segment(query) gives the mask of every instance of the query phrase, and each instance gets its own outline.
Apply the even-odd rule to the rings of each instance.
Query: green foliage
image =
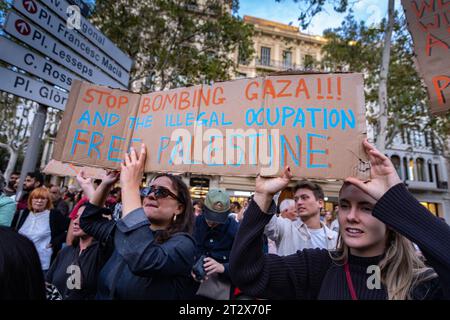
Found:
[[[428,99],[424,84],[414,66],[414,52],[412,46],[412,40],[407,29],[405,19],[396,15],[394,30],[392,41],[388,81],[388,146],[396,134],[403,133],[409,130],[416,130],[424,132],[430,132],[437,140],[444,141],[449,132],[450,116],[438,118],[430,116],[427,103]],[[379,25],[366,26],[363,21],[358,23],[350,12],[339,28],[325,31],[324,35],[328,42],[323,48],[323,67],[331,71],[343,71],[363,72],[365,80],[365,94],[368,119],[369,123],[377,129],[378,120],[377,115],[379,78],[384,35],[386,22],[382,21]],[[444,145],[441,143],[438,149],[444,149]]]
[[[9,0],[3,0],[1,1],[0,2],[0,24],[3,23],[5,18],[6,18],[6,14],[7,14],[11,7],[11,1]]]
[[[204,1],[204,5],[198,5],[196,1],[188,0],[155,0],[151,1],[125,0],[112,1],[106,0],[97,0],[93,18],[94,22],[114,42],[131,57],[135,60],[131,80],[146,79],[145,86],[141,91],[146,91],[220,81],[229,79],[232,71],[237,67],[237,62],[232,53],[239,51],[239,55],[247,60],[253,53],[252,27],[244,24],[242,20],[234,17],[230,14],[231,10],[224,7],[223,3],[230,3],[226,1],[214,0]],[[232,1],[231,4],[235,9],[239,1]]]

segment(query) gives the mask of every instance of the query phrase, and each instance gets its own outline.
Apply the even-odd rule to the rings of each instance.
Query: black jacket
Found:
[[[102,244],[97,241],[93,241],[92,244],[80,253],[80,248],[78,244],[74,246],[68,246],[62,249],[50,267],[46,275],[46,281],[56,286],[62,296],[63,300],[90,300],[94,299],[97,292],[98,276],[101,269],[106,261],[109,257],[109,253]],[[67,285],[69,278],[79,276],[77,285],[69,286]]]
[[[53,254],[52,252],[51,262],[53,262],[61,248],[66,239],[67,231],[70,221],[69,219],[65,217],[58,211],[54,209],[50,209],[49,221],[51,233],[51,240],[50,242],[52,246]],[[27,218],[30,212],[28,208],[17,212],[14,217],[11,226],[15,231],[19,231],[23,225]]]
[[[245,214],[232,249],[230,261],[231,276],[236,285],[245,293],[253,296],[271,299],[351,299],[343,265],[332,260],[328,251],[323,249],[306,249],[289,256],[264,255],[261,250],[264,227],[271,220],[271,215],[263,212],[253,200]],[[412,290],[412,299],[422,300],[429,299],[450,299],[450,227],[427,210],[408,192],[402,183],[390,188],[375,205],[372,215],[400,234],[417,244],[438,277],[422,282]],[[369,276],[367,267],[379,264],[380,257],[355,257],[350,255],[348,262],[352,279],[358,299],[377,300],[388,299],[385,285],[375,289],[368,288],[367,281]],[[272,212],[275,207],[274,202],[268,212]]]
[[[109,209],[99,207],[89,203],[80,219],[80,227],[99,241],[112,248],[112,255],[106,263],[100,273],[99,278],[97,299],[140,299],[159,300],[192,299],[198,286],[192,278],[191,271],[194,261],[196,247],[194,239],[187,233],[176,233],[168,240],[161,244],[154,241],[157,232],[150,230],[150,223],[142,208],[136,209],[117,222],[102,220],[102,214],[110,214]]]
[[[225,270],[223,276],[230,281],[229,274],[229,258],[231,250],[239,225],[234,218],[228,217],[224,224],[220,224],[213,228],[209,227],[203,214],[196,217],[196,222],[194,231],[194,235],[197,245],[197,256],[205,255],[212,258],[223,265]]]

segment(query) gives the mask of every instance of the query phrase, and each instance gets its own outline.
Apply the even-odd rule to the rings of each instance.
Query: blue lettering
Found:
[[[315,113],[320,111],[322,109],[318,108],[308,108],[306,109],[309,113],[310,111],[311,117],[311,124],[312,128],[316,128]]]
[[[158,163],[161,163],[161,157],[162,151],[168,148],[169,146],[170,141],[170,137],[165,136],[161,136],[160,139],[160,144],[158,150]],[[163,142],[166,141],[167,141],[167,144],[164,145]]]
[[[102,133],[98,132],[93,132],[90,141],[88,151],[88,157],[91,157],[91,151],[94,150],[97,152],[97,159],[100,159],[101,154],[99,148],[98,150],[98,146],[102,144],[103,142],[104,135]],[[95,142],[95,137],[98,136],[102,138],[96,143]]]
[[[300,123],[302,128],[306,127],[305,126],[305,115],[302,109],[299,108],[297,109],[296,118],[293,124],[293,127],[296,127],[298,122],[299,123]]]
[[[88,144],[87,143],[87,141],[79,139],[79,134],[81,133],[88,134],[88,130],[78,129],[75,130],[75,131],[73,143],[72,142],[71,155],[73,155],[74,154],[76,147],[77,144],[84,145]]]
[[[285,167],[285,159],[286,155],[285,152],[286,146],[289,153],[289,154],[297,167],[301,166],[300,165],[301,153],[301,141],[299,136],[297,134],[295,137],[296,141],[297,157],[297,159],[289,143],[284,135],[280,135],[281,153],[281,167]]]
[[[286,106],[282,108],[282,125],[284,128],[286,121],[286,119],[292,117],[295,113],[295,109],[291,107],[287,106]]]
[[[336,128],[338,126],[340,119],[338,111],[336,109],[332,109],[329,115],[330,125],[331,128]]]
[[[275,112],[276,116],[274,121],[272,121],[271,116],[271,109],[269,108],[267,109],[266,110],[266,117],[268,125],[273,126],[275,126],[279,121],[280,114],[279,113],[279,108],[275,108]]]
[[[345,130],[346,130],[346,123],[348,123],[348,124],[351,129],[354,129],[355,127],[356,122],[354,114],[352,110],[349,109],[347,110],[351,118],[352,119],[349,119],[345,112],[345,110],[341,110],[342,125],[342,129]]]
[[[307,141],[307,168],[328,168],[328,164],[312,164],[312,155],[315,154],[326,154],[327,152],[326,150],[316,149],[311,149],[312,145],[312,138],[318,138],[326,140],[329,138],[326,136],[316,134],[308,133],[307,133],[306,137]]]
[[[115,162],[122,162],[122,159],[120,158],[112,158],[111,155],[114,151],[115,152],[121,153],[121,149],[115,148],[114,147],[115,140],[123,141],[127,140],[126,139],[119,136],[114,136],[114,134],[111,138],[107,158],[107,160]]]
[[[82,115],[79,120],[77,124],[81,124],[84,121],[86,121],[88,126],[90,126],[90,115],[89,110],[86,110]]]

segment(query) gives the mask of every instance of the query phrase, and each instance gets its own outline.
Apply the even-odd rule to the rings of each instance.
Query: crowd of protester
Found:
[[[211,189],[203,200],[192,200],[188,187],[179,176],[166,173],[157,175],[147,186],[142,186],[146,150],[144,145],[139,152],[133,149],[126,155],[120,171],[110,171],[95,180],[81,172],[77,177],[77,186],[45,185],[41,172],[30,172],[26,177],[20,198],[15,199],[20,174],[15,171],[7,182],[0,174],[0,299],[71,300],[118,299],[151,300],[197,299],[201,300],[262,299],[450,299],[450,228],[445,222],[434,216],[411,195],[400,180],[390,160],[365,141],[364,146],[371,163],[371,180],[363,181],[350,177],[344,182],[339,193],[339,204],[331,211],[325,211],[325,193],[318,184],[305,180],[292,184],[290,171],[287,167],[279,178],[266,178],[257,175],[254,194],[243,203],[232,201],[225,190]],[[367,269],[374,266],[379,267],[379,285],[369,286]],[[281,192],[291,186],[293,197],[275,202]]]

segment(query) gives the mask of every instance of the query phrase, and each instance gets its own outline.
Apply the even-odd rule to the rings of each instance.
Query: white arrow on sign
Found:
[[[68,93],[62,91],[24,75],[2,67],[0,67],[0,85],[0,90],[5,91],[18,96],[55,108],[62,110],[64,110],[68,97]]]
[[[20,19],[18,19],[15,23],[15,27],[18,32],[23,35],[29,35],[31,30],[31,29],[28,23]]]
[[[36,3],[32,0],[21,0],[23,1],[23,5],[29,13],[35,14],[37,12],[37,8]]]
[[[14,26],[17,21],[22,19],[15,12],[11,11],[6,20],[4,31],[14,37],[40,52],[68,69],[73,71],[85,79],[95,84],[100,84],[116,88],[124,89],[124,86],[107,75],[70,49],[62,45],[51,36],[41,29],[31,24],[24,18],[23,19],[30,27],[30,35],[26,36],[18,32]]]

